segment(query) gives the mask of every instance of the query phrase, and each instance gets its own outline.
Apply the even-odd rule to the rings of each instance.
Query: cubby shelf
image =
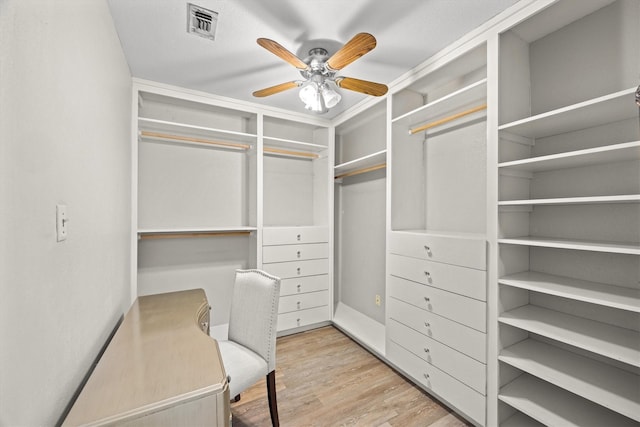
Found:
[[[189,136],[196,135],[211,138],[220,138],[230,142],[236,142],[255,143],[257,136],[256,134],[247,133],[229,130],[208,127],[188,124],[169,121],[156,119],[139,117],[138,120],[139,131],[172,132],[177,132],[181,136],[188,134]]]
[[[317,144],[289,139],[265,136],[263,138],[265,146],[276,148],[286,149],[299,150],[307,151],[315,153],[320,153],[328,149],[327,147],[319,144]]]
[[[607,426],[626,427],[637,426],[636,422],[615,412],[591,402],[574,394],[527,374],[523,374],[513,381],[501,388],[498,398],[502,401],[546,425],[553,426],[573,427],[594,426]]]
[[[598,204],[621,203],[629,203],[640,202],[640,194],[630,194],[628,195],[598,196],[577,197],[557,198],[537,199],[515,200],[506,200],[497,202],[499,206],[511,206],[534,205],[564,205],[587,204]]]
[[[518,412],[506,420],[504,422],[500,423],[500,427],[543,427],[545,425],[529,417],[523,413]]]
[[[498,126],[498,130],[529,138],[540,138],[597,126],[638,116],[638,111],[634,99],[635,87],[554,110]]]
[[[524,237],[504,238],[498,239],[498,243],[552,248],[577,250],[634,255],[640,255],[640,243],[630,243],[612,242],[598,241],[576,240],[562,239],[542,237],[522,236]]]
[[[486,98],[486,90],[487,78],[475,82],[449,94],[426,104],[393,119],[392,124],[408,125],[420,120],[426,120],[437,117],[458,108],[462,105],[467,105],[475,101],[479,101]]]
[[[334,167],[334,171],[335,175],[339,175],[347,173],[385,163],[387,150],[382,150],[347,162],[339,164]]]
[[[501,314],[498,319],[500,323],[508,325],[550,338],[597,354],[635,366],[640,367],[640,332],[599,322],[532,305],[525,305]]]
[[[634,312],[640,312],[640,290],[576,279],[532,271],[528,271],[506,276],[499,279],[500,284],[566,298]]]
[[[527,339],[505,349],[500,352],[499,360],[537,377],[633,419],[640,420],[640,377],[627,371],[562,349],[555,346],[531,339]]]
[[[640,141],[623,143],[605,146],[550,155],[541,156],[506,162],[499,163],[498,167],[504,170],[515,170],[523,172],[540,172],[568,168],[580,167],[614,162],[640,160]]]

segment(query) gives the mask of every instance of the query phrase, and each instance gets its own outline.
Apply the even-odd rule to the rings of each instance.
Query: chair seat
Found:
[[[220,341],[218,342],[221,355],[224,362],[224,366],[227,374],[230,378],[229,386],[231,399],[263,378],[268,374],[268,365],[264,359],[254,352],[234,342],[228,341]]]

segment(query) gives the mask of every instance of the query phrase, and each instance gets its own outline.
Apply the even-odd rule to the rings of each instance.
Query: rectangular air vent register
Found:
[[[214,11],[189,3],[187,5],[188,12],[187,19],[187,32],[191,34],[197,35],[211,40],[215,40],[215,33],[218,17],[218,13]]]

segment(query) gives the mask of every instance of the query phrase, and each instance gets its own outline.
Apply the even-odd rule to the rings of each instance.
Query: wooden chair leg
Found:
[[[279,427],[279,421],[278,414],[276,393],[275,374],[275,370],[269,373],[266,377],[267,390],[268,394],[268,400],[271,418],[272,424],[273,427]]]

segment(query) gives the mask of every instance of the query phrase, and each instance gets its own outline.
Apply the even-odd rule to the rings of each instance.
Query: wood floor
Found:
[[[408,381],[334,327],[328,326],[312,331],[278,338],[276,379],[280,426],[358,426],[401,427],[422,426],[451,427],[469,425]],[[264,380],[242,394],[240,401],[231,405],[234,427],[271,426],[266,395],[266,386]]]

